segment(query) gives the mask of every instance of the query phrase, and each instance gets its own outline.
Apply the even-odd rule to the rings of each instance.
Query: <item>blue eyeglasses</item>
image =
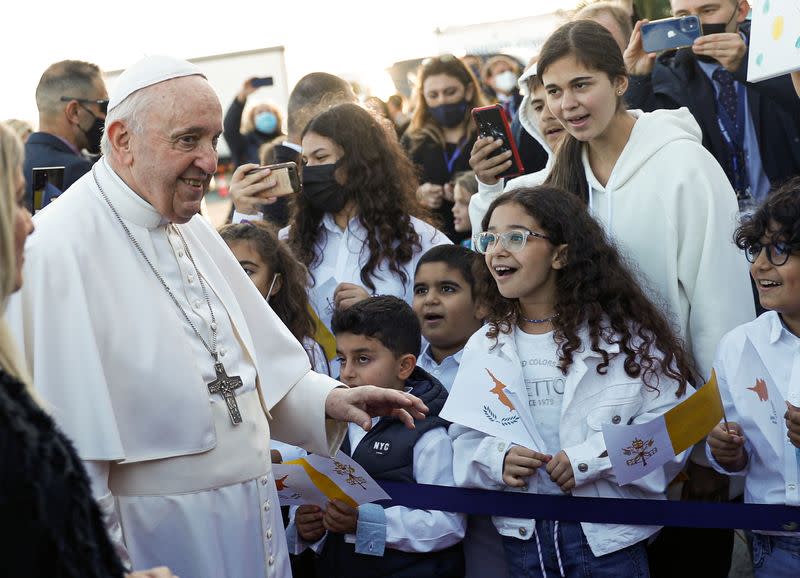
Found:
[[[524,230],[514,230],[499,234],[486,231],[474,235],[473,240],[473,244],[476,251],[482,254],[485,254],[494,247],[499,241],[504,248],[511,252],[516,252],[523,249],[529,237],[535,237],[550,240],[550,237],[543,234]]]

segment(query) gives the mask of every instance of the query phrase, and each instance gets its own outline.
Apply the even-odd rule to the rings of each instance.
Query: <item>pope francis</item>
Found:
[[[184,578],[242,578],[291,575],[277,496],[270,466],[269,436],[323,455],[336,452],[349,420],[368,428],[374,415],[392,415],[413,428],[413,420],[423,417],[426,407],[413,396],[370,386],[351,389],[311,371],[306,353],[267,305],[212,227],[197,213],[217,164],[216,143],[222,131],[221,103],[197,66],[171,57],[155,56],[140,61],[118,77],[111,95],[102,146],[104,155],[94,168],[34,219],[36,230],[25,248],[25,286],[8,307],[9,320],[23,347],[35,386],[63,430],[73,439],[89,473],[94,491],[121,556],[130,560],[134,569],[165,565]]]

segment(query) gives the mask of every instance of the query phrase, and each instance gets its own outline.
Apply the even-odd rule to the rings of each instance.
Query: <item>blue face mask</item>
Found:
[[[270,134],[276,132],[277,126],[277,118],[275,114],[271,112],[265,111],[259,113],[255,116],[254,123],[255,128],[259,133]]]
[[[445,128],[452,128],[457,126],[464,121],[468,105],[466,99],[456,103],[444,104],[429,108],[430,114],[439,125]]]

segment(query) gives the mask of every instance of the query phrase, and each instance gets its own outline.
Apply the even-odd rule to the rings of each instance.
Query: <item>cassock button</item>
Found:
[[[612,423],[615,424],[619,424],[621,420],[621,417],[618,415],[614,415],[612,419]]]
[[[222,358],[223,357],[227,354],[227,351],[224,347],[219,349],[219,354]]]
[[[269,480],[270,479],[266,476],[265,476],[261,478],[261,481],[262,485],[267,485]],[[270,502],[266,502],[267,505]]]
[[[210,325],[210,327],[212,331],[216,331],[217,329],[217,324],[216,322],[212,322]]]
[[[527,534],[527,529],[523,527],[521,527],[518,532],[520,536],[525,537]]]
[[[177,254],[179,258],[183,258],[184,256],[184,252],[181,250],[179,250]]]
[[[187,281],[190,285],[191,284],[194,282],[194,275],[190,274],[187,277]]]
[[[585,463],[580,463],[578,466],[578,470],[583,473],[585,473],[588,469],[588,465]]]
[[[788,483],[787,489],[790,491],[794,491],[796,487],[796,485],[792,483],[790,483],[789,485]]]
[[[268,540],[272,538],[273,533],[271,529],[270,529],[266,532],[266,536]]]
[[[199,300],[195,300],[193,305],[195,309],[199,309],[202,305],[202,302],[198,299]]]
[[[273,556],[270,556],[268,560],[268,564],[271,566],[274,565],[274,561],[275,561]]]
[[[270,507],[269,502],[265,502],[263,506],[264,511],[269,511]]]
[[[499,452],[504,452],[505,448],[505,443],[499,443],[497,447]]]

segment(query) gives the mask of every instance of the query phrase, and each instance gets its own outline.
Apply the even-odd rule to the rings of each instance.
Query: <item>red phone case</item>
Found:
[[[523,174],[524,170],[519,153],[511,132],[507,116],[501,105],[497,104],[489,106],[472,109],[472,114],[479,131],[479,136],[492,136],[496,138],[502,138],[506,147],[512,151],[512,157],[513,163],[511,167],[503,173],[497,176],[504,178],[516,176]],[[495,154],[500,154],[503,150],[501,146],[500,151]]]

